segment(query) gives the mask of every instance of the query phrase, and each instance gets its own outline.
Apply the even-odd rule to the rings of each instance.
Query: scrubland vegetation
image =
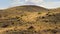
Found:
[[[60,34],[60,8],[54,9],[47,9],[42,7],[29,5],[30,6],[27,5],[25,6],[21,6],[10,8],[4,10],[0,10],[0,34]]]

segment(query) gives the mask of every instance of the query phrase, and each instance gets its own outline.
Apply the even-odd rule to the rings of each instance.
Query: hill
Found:
[[[47,9],[42,7],[31,5],[23,5],[25,6],[20,6],[9,8],[4,10],[0,10],[0,34],[46,34],[44,33],[49,34],[59,34],[60,32],[60,10],[58,9]]]

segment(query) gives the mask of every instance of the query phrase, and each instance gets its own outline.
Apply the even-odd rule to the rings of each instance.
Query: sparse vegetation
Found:
[[[49,9],[46,9],[42,7],[38,7],[38,6],[31,6],[31,5],[29,6],[29,5],[28,6],[18,6],[18,7],[13,7],[13,8],[10,8],[5,10],[0,10],[0,28],[1,29],[0,32],[2,32],[4,34],[6,33],[6,34],[56,34],[59,33],[60,34],[59,32],[60,32],[59,29],[60,29],[59,25],[60,26],[60,9],[53,9],[53,10],[52,9],[49,10]],[[3,31],[2,28],[3,28]],[[11,28],[11,29],[8,29]],[[5,28],[7,28],[5,29]],[[16,28],[15,27],[16,27]],[[15,29],[14,29],[15,28]]]

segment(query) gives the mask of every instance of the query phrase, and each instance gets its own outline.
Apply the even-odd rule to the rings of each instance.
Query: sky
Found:
[[[5,9],[11,7],[24,5],[34,5],[41,6],[45,8],[51,9],[52,8],[56,8],[60,7],[60,0],[0,0],[0,9]]]

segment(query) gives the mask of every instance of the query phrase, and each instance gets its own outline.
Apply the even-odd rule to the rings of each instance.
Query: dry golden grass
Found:
[[[32,34],[60,34],[60,10],[58,9],[46,9],[42,7],[35,6],[29,5],[27,6],[26,4],[25,6],[21,6],[5,9],[7,10],[0,10],[0,34],[29,34],[27,33]]]

